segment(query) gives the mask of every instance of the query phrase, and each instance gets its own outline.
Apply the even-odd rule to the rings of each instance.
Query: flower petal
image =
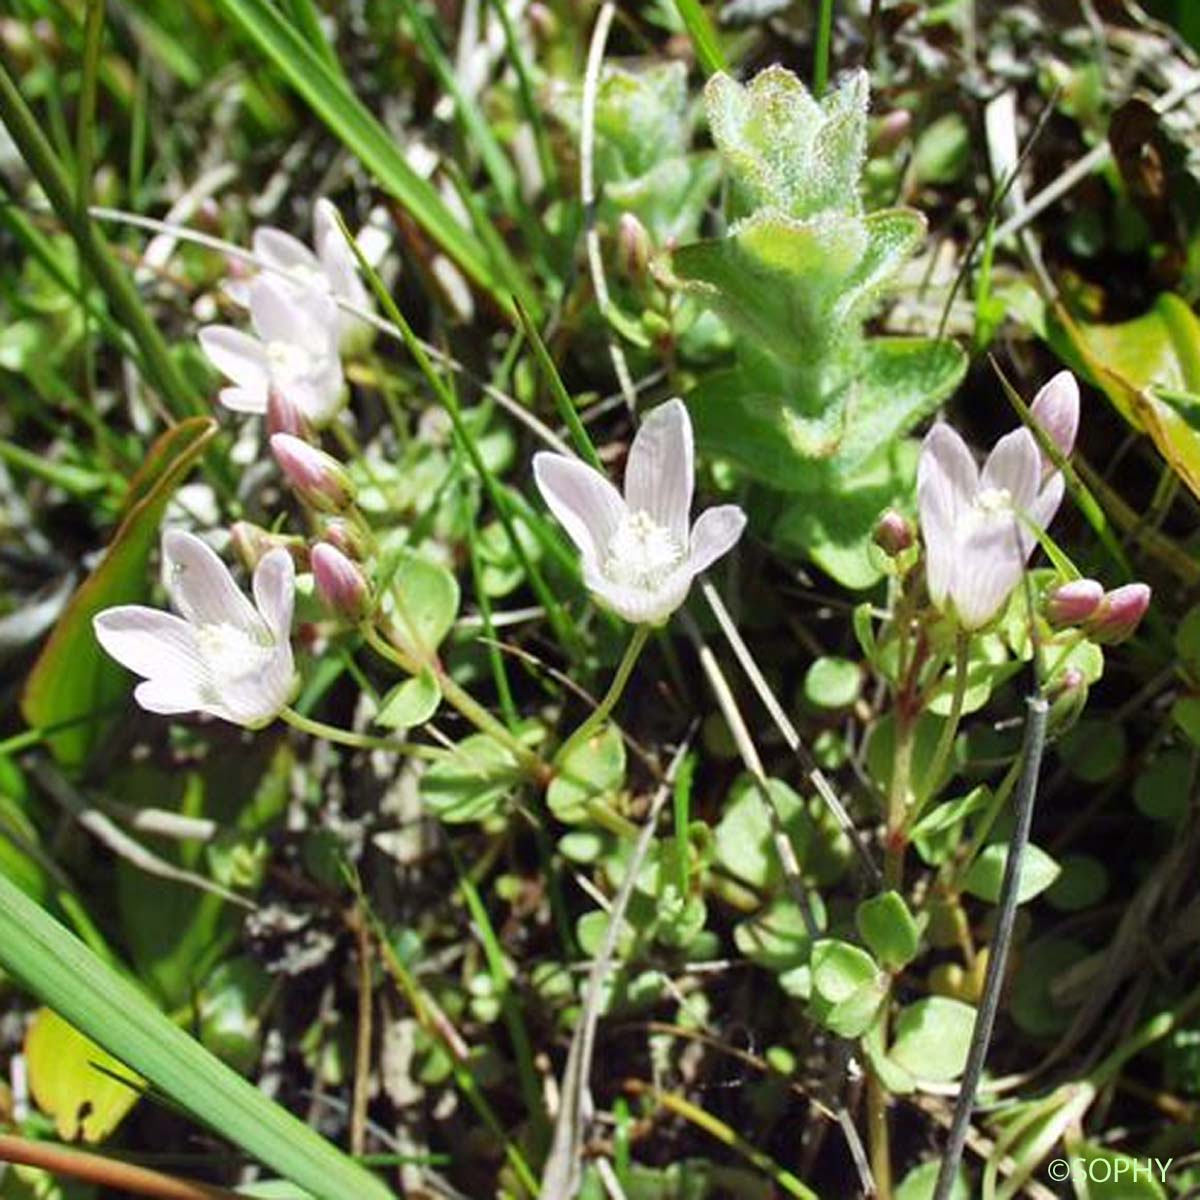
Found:
[[[317,199],[313,212],[314,244],[324,273],[335,295],[361,307],[367,307],[369,303],[367,291],[358,271],[357,260],[336,220],[336,208],[327,198]],[[358,322],[354,316],[339,309],[339,319],[343,322]]]
[[[597,471],[576,459],[548,452],[535,454],[533,461],[534,476],[543,499],[581,552],[585,563],[600,563],[613,533],[626,511],[625,502],[612,484]]]
[[[209,695],[203,687],[191,687],[188,681],[163,678],[155,678],[142,681],[134,690],[134,698],[141,708],[159,715],[171,715],[207,711],[205,696]]]
[[[331,299],[314,287],[304,288],[260,275],[250,285],[250,305],[252,322],[256,331],[264,341],[277,341],[299,346],[313,354],[335,355],[337,310]]]
[[[956,549],[963,520],[973,504],[978,487],[978,471],[965,444],[956,432],[947,425],[939,423],[930,430],[923,443],[918,466],[918,502],[919,518],[925,550],[927,586],[932,602],[942,609],[952,590],[958,556]]]
[[[687,562],[678,568],[653,590],[619,585],[614,583],[585,561],[583,571],[583,578],[586,587],[600,605],[625,620],[636,625],[661,625],[682,605],[689,591],[693,575]]]
[[[139,605],[110,607],[93,617],[93,628],[98,642],[109,655],[127,669],[146,679],[153,679],[165,685],[175,683],[190,695],[197,693],[209,674],[197,647],[193,628],[186,620],[172,613]]]
[[[981,477],[981,490],[1002,489],[1008,491],[1013,506],[1020,512],[1028,511],[1037,496],[1042,474],[1040,453],[1035,439],[1028,429],[1022,427],[1007,434],[998,441],[986,460]]]
[[[215,325],[202,328],[197,335],[202,350],[211,363],[225,376],[243,388],[253,390],[266,388],[269,378],[264,345],[257,339],[230,326]]]
[[[251,729],[260,728],[272,722],[292,699],[296,689],[296,677],[291,643],[286,639],[279,641],[274,652],[261,670],[240,679],[222,681],[219,691],[211,696],[204,710],[229,722]]]
[[[690,418],[686,407],[680,399],[673,399],[653,410],[644,418],[635,436],[629,452],[624,484],[625,500],[632,511],[643,511],[669,530],[681,544],[686,541],[694,486],[694,441]]]
[[[284,548],[277,548],[267,553],[260,561],[254,571],[252,585],[255,603],[272,634],[278,641],[288,641],[290,637],[295,595],[295,568],[290,554]]]
[[[1022,545],[1027,559],[1037,541],[1036,535],[1029,526],[1033,525],[1042,530],[1047,529],[1056,514],[1064,495],[1065,485],[1061,472],[1055,472],[1045,483],[1030,506],[1022,513],[1021,530]]]
[[[694,576],[704,571],[734,546],[744,530],[747,521],[746,514],[737,505],[724,505],[705,510],[698,518],[691,532],[688,568]]]
[[[254,253],[272,267],[287,272],[306,274],[320,272],[320,265],[316,255],[296,237],[278,228],[265,226],[255,230],[252,241]]]
[[[1077,381],[1071,371],[1063,370],[1058,373],[1040,389],[1031,406],[1031,414],[1040,426],[1051,438],[1064,456],[1069,455],[1073,448],[1078,430],[1080,411],[1080,395]],[[1050,470],[1054,466],[1047,457],[1043,455],[1043,470]]]
[[[198,537],[181,530],[167,530],[162,539],[166,586],[176,607],[187,621],[200,625],[230,625],[256,637],[263,633],[263,621],[251,603],[236,585],[227,567],[212,549]]]
[[[266,412],[268,401],[268,390],[265,385],[262,389],[251,389],[240,387],[225,388],[220,391],[218,397],[222,405],[231,411],[257,415],[261,415]]]
[[[987,520],[979,522],[962,541],[959,550],[960,560],[956,567],[952,600],[959,621],[966,630],[976,630],[989,623],[1003,608],[1009,596],[1021,579],[1027,554],[1014,514],[1004,511]]]

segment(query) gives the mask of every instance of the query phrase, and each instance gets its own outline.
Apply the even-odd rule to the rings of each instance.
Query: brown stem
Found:
[[[364,1154],[370,1079],[373,1014],[372,965],[371,958],[372,945],[367,923],[359,912],[355,911],[351,922],[357,941],[358,973],[358,1012],[354,1083],[352,1099],[350,1129],[351,1154],[358,1158]]]
[[[160,1200],[239,1200],[237,1194],[228,1190],[198,1182],[174,1177],[154,1170],[47,1142],[34,1141],[17,1135],[0,1135],[0,1161],[36,1167],[60,1176],[67,1176],[121,1192],[156,1198]]]

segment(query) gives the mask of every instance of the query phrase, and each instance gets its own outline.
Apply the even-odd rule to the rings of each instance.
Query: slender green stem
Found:
[[[952,751],[962,715],[966,689],[970,643],[970,634],[960,630],[956,638],[954,670],[954,687],[950,710],[943,726],[928,773],[929,793],[925,799],[929,801],[935,793]],[[914,807],[911,819],[915,820],[919,813],[919,805]]]
[[[887,1107],[887,1091],[873,1068],[869,1069],[867,1076],[867,1108],[868,1138],[871,1174],[875,1184],[877,1200],[892,1200],[892,1179],[890,1141]]]
[[[439,760],[447,757],[447,752],[437,747],[368,735],[333,726],[306,716],[290,708],[285,708],[279,715],[285,722],[300,731],[321,739],[357,749],[383,750],[420,758]]]
[[[825,93],[829,77],[830,55],[832,36],[833,12],[833,0],[821,0],[815,41],[814,60],[814,76],[813,93],[819,100]]]
[[[574,750],[592,736],[608,717],[622,695],[651,630],[651,626],[643,625],[637,627],[627,647],[608,691],[595,709],[565,742],[555,757],[556,763],[561,764],[566,762]]]
[[[444,699],[481,732],[491,737],[511,753],[526,774],[535,779],[546,779],[550,774],[548,766],[537,754],[524,744],[500,721],[451,678],[439,662],[427,664],[435,676]],[[417,675],[423,666],[398,650],[372,626],[363,626],[364,639],[376,652],[408,674]]]

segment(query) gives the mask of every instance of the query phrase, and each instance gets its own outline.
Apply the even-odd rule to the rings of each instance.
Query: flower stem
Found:
[[[899,705],[895,715],[895,743],[893,752],[892,775],[888,796],[884,873],[887,887],[898,890],[902,887],[905,847],[910,805],[910,780],[915,737],[915,723]]]
[[[566,741],[555,756],[556,765],[564,763],[575,749],[593,735],[608,717],[622,695],[651,630],[650,626],[642,625],[637,627],[624,653],[608,691],[594,710]]]
[[[315,737],[341,745],[360,749],[383,750],[414,757],[437,760],[445,758],[448,753],[438,747],[372,736],[330,725],[306,716],[291,708],[284,708],[279,715],[288,724],[300,731]]]
[[[956,637],[954,672],[954,687],[950,710],[941,731],[928,773],[930,792],[926,799],[932,798],[953,748],[963,710],[968,672],[968,660],[970,645],[970,635],[961,630]],[[919,814],[919,805],[912,815],[913,819]]]
[[[442,665],[436,661],[427,664],[435,676],[444,699],[481,732],[491,737],[511,753],[526,774],[537,780],[546,780],[551,772],[540,756],[526,746],[502,723],[451,678]],[[417,675],[423,666],[397,649],[371,625],[364,625],[363,634],[367,642],[376,652],[408,674]]]
[[[868,1134],[871,1174],[875,1183],[877,1200],[891,1200],[892,1192],[891,1182],[892,1178],[889,1130],[887,1108],[887,1093],[876,1072],[872,1068],[867,1071],[867,1108]]]

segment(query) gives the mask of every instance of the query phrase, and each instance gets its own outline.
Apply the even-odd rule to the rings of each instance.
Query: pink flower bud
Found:
[[[312,431],[300,408],[278,388],[270,387],[268,391],[266,414],[266,427],[269,435],[283,433],[305,440],[311,437]]]
[[[363,530],[353,522],[339,517],[328,519],[322,530],[322,540],[331,545],[352,561],[361,562],[368,558],[369,548]]]
[[[1064,457],[1070,455],[1075,442],[1079,424],[1080,396],[1078,383],[1070,371],[1064,370],[1058,373],[1039,390],[1031,406],[1031,415],[1035,421],[1049,436]],[[1043,473],[1049,473],[1055,469],[1049,457],[1042,452]]]
[[[622,276],[632,282],[637,282],[644,277],[649,264],[653,249],[650,236],[643,223],[632,213],[624,212],[619,219],[617,231],[617,261]]]
[[[354,623],[365,616],[369,608],[369,589],[361,570],[339,550],[327,542],[318,542],[310,551],[310,561],[316,590],[324,605],[335,615]]]
[[[1044,613],[1052,626],[1063,627],[1081,624],[1093,616],[1104,597],[1104,589],[1100,583],[1091,579],[1080,579],[1063,584],[1050,590],[1045,597]]]
[[[894,109],[880,117],[874,125],[871,138],[871,149],[874,154],[886,154],[895,149],[910,133],[912,126],[912,114],[904,109]]]
[[[887,555],[895,556],[910,548],[914,544],[915,536],[912,524],[902,513],[890,508],[883,512],[876,524],[873,536],[874,543]]]
[[[239,559],[247,569],[253,570],[267,553],[274,549],[282,547],[286,549],[296,544],[298,540],[273,533],[248,521],[237,521],[230,528],[231,544]]]
[[[1148,609],[1152,593],[1148,585],[1141,583],[1132,583],[1107,592],[1085,626],[1088,637],[1095,642],[1110,645],[1124,641],[1133,634]]]
[[[343,512],[350,507],[354,498],[354,487],[342,464],[331,456],[295,436],[285,433],[277,433],[270,438],[271,450],[284,476],[302,502],[319,511],[333,513]]]

